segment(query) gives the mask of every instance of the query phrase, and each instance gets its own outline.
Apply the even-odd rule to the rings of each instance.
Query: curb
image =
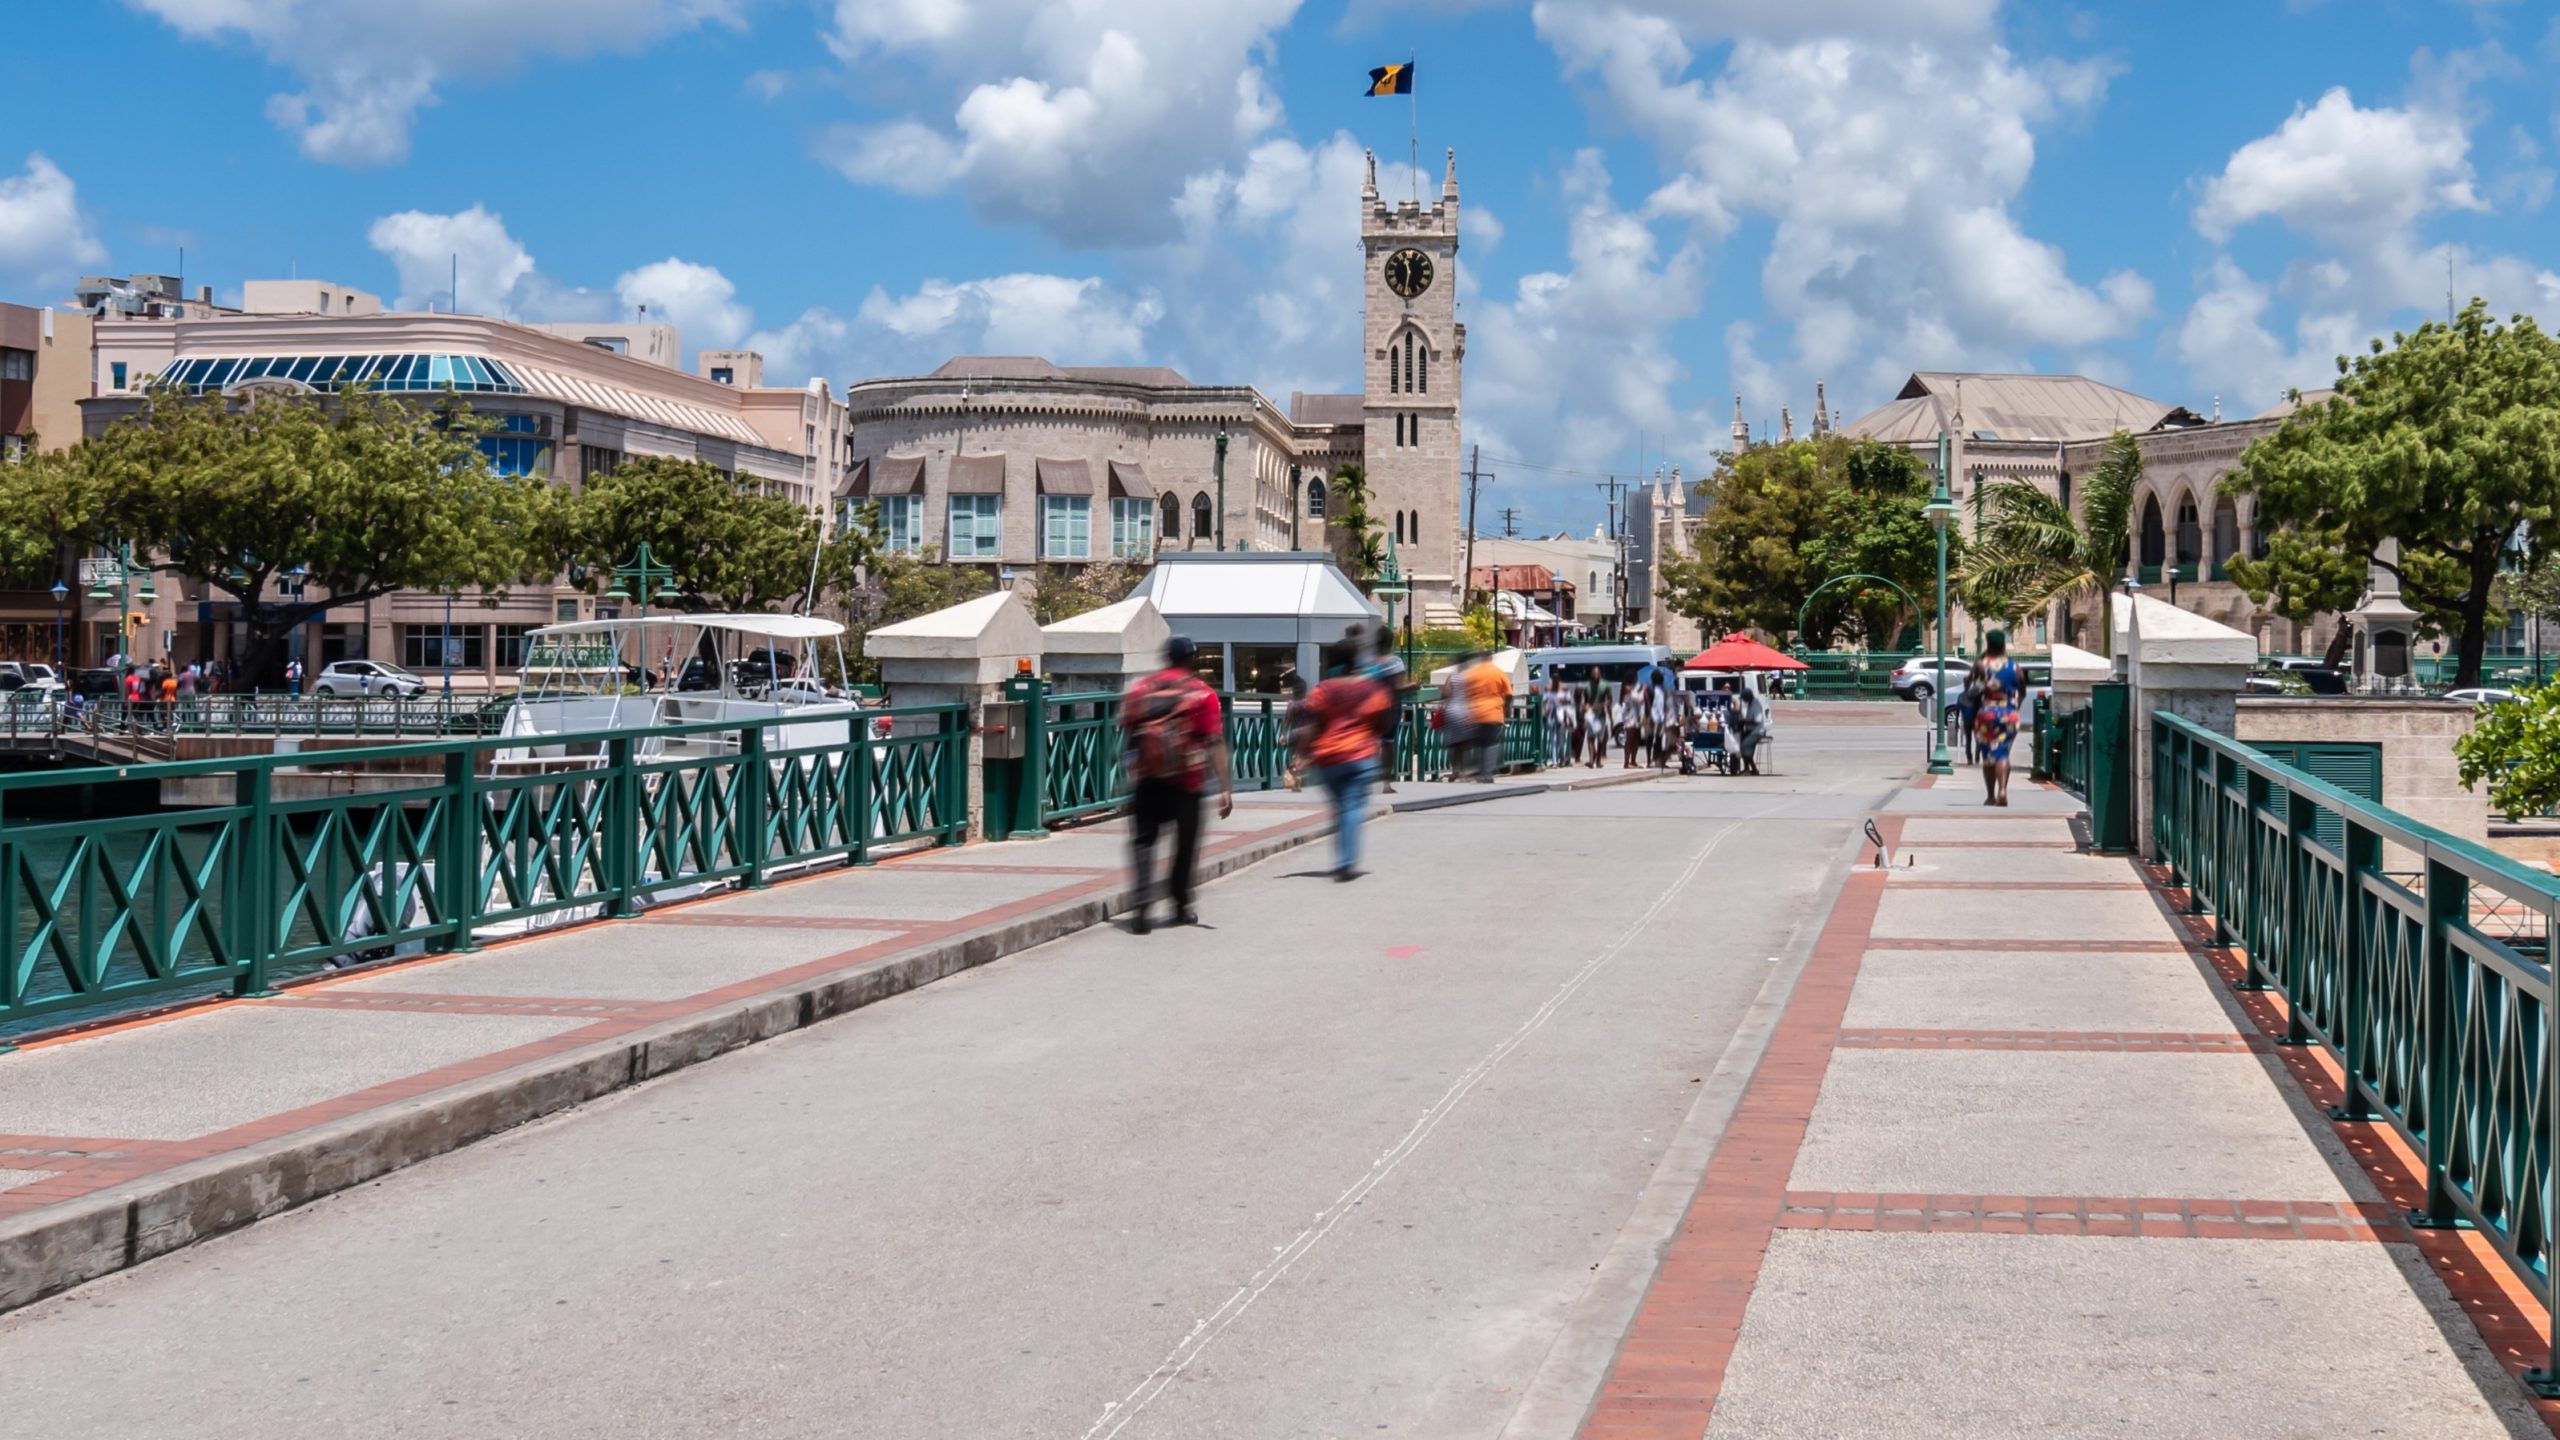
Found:
[[[866,1006],[1097,925],[1128,909],[1128,891],[1117,887],[935,942],[927,947],[780,987],[702,1014],[687,1016],[171,1170],[0,1223],[0,1314],[604,1095]],[[1200,862],[1198,882],[1212,881],[1328,835],[1320,821]]]

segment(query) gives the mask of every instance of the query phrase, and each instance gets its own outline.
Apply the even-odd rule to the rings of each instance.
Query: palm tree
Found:
[[[1364,590],[1376,582],[1385,562],[1383,539],[1368,508],[1371,495],[1364,467],[1356,463],[1345,466],[1330,482],[1332,504],[1328,526],[1336,532],[1332,547],[1352,580]]]
[[[2108,439],[2102,460],[2080,485],[2076,508],[2023,480],[2003,481],[1985,488],[1982,515],[1975,541],[1968,549],[1960,571],[1967,606],[1978,614],[2018,615],[2094,592],[2099,605],[2099,653],[2112,653],[2112,584],[2121,576],[2129,549],[2135,497],[2144,464],[2134,436],[2118,430]]]

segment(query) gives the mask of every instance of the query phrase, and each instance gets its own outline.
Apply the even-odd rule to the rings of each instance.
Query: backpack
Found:
[[[1124,711],[1132,770],[1140,780],[1187,780],[1197,765],[1200,748],[1184,724],[1188,685],[1180,681],[1168,682],[1152,679],[1143,683],[1125,700]]]

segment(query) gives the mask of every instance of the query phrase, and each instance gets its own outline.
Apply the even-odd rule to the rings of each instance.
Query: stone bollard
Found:
[[[1016,592],[998,592],[870,632],[865,641],[866,655],[878,662],[891,706],[961,703],[968,707],[970,740],[965,769],[970,778],[969,814],[971,834],[985,834],[985,797],[980,780],[986,759],[982,731],[986,705],[1003,699],[1002,688],[1020,672],[1026,660],[1036,669],[1042,652],[1042,635],[1025,600]]]
[[[2258,657],[2256,637],[2139,593],[2119,600],[2115,607],[2117,656],[2122,660],[2130,690],[2129,740],[2132,753],[2133,842],[2139,853],[2150,853],[2154,712],[2166,710],[2224,736],[2235,735],[2236,702]]]
[[[1171,629],[1151,600],[1135,597],[1042,627],[1046,672],[1055,693],[1118,692],[1136,679],[1160,668]]]

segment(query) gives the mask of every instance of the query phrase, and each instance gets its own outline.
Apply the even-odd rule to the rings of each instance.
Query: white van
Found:
[[[1673,667],[1672,652],[1666,646],[1639,644],[1604,644],[1537,649],[1527,652],[1528,680],[1532,690],[1544,690],[1551,679],[1559,679],[1576,686],[1597,682],[1611,686],[1634,679],[1639,671],[1648,666]]]

